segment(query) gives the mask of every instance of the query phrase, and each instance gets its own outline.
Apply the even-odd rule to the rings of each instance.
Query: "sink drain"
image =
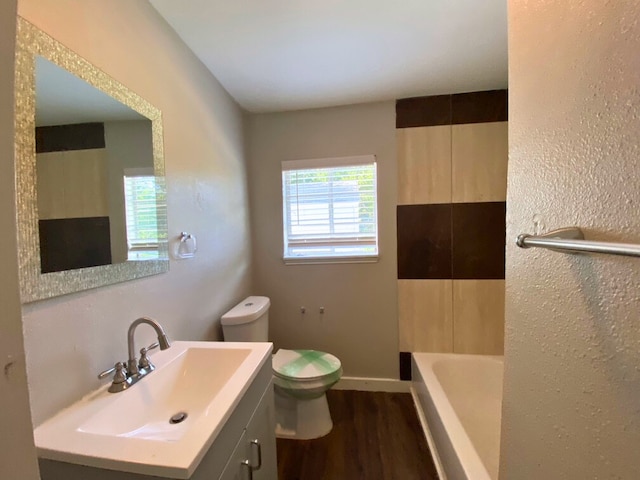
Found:
[[[185,412],[180,412],[175,414],[170,418],[169,423],[172,424],[178,424],[182,422],[187,418],[188,414]]]

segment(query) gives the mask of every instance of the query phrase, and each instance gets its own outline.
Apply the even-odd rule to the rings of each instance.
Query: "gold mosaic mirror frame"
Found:
[[[22,18],[18,17],[17,32],[15,87],[15,148],[16,170],[16,199],[21,300],[25,303],[167,272],[169,268],[166,215],[166,203],[160,200],[166,197],[164,169],[162,121],[161,111],[66,47]],[[162,232],[158,260],[130,261],[114,264],[41,274],[41,267],[39,238],[36,177],[35,122],[35,60],[38,55],[56,64],[149,119],[152,123],[154,170],[157,188],[158,230]]]

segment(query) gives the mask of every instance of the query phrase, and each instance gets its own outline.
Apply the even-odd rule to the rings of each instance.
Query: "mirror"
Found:
[[[158,110],[98,69],[20,17],[18,27],[16,82],[16,166],[21,294],[23,303],[169,271],[161,115]]]

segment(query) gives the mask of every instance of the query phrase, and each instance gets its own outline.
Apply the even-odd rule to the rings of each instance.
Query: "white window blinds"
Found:
[[[284,259],[307,258],[362,257],[374,257],[378,255],[377,214],[377,188],[375,155],[282,162],[284,237]]]
[[[158,233],[158,216],[156,192],[156,180],[154,176],[143,175],[145,176],[124,176],[126,227],[128,247],[130,251],[157,251],[159,242]]]

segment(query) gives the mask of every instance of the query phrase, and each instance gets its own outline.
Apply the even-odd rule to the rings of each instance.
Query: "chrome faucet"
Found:
[[[170,342],[161,325],[152,319],[145,317],[141,317],[134,321],[129,327],[127,336],[128,342],[128,350],[127,373],[130,377],[139,375],[140,372],[138,362],[135,355],[134,336],[135,331],[138,325],[143,324],[147,324],[154,328],[157,335],[159,345],[161,350],[167,350],[170,346]],[[142,353],[145,358],[146,356],[146,352]]]
[[[152,319],[145,317],[141,317],[136,320],[130,325],[127,336],[128,344],[128,358],[126,368],[124,362],[119,362],[113,367],[100,373],[97,378],[102,379],[110,374],[115,372],[112,383],[108,390],[112,393],[120,392],[132,385],[149,373],[155,368],[147,356],[147,352],[159,345],[161,350],[167,350],[170,346],[170,342],[161,325]],[[157,334],[158,342],[148,347],[143,347],[140,351],[141,357],[139,361],[135,358],[134,334],[137,326],[144,323],[153,327]]]

